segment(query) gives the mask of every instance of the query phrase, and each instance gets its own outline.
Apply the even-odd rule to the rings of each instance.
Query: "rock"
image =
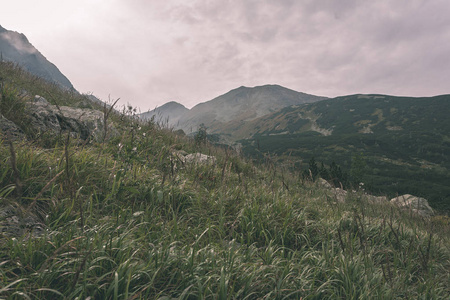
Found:
[[[189,154],[184,157],[184,162],[187,163],[210,164],[214,164],[216,160],[217,159],[213,156],[209,156],[201,153],[192,153],[194,154]]]
[[[174,151],[173,154],[175,156],[179,158],[184,160],[185,156],[189,155],[188,154],[186,151],[182,150],[176,150],[178,151]]]
[[[340,188],[331,188],[332,196],[336,201],[341,203],[345,202],[345,201],[347,197],[347,191],[344,190]]]
[[[377,203],[381,204],[382,203],[386,203],[388,201],[387,197],[383,196],[377,196],[366,194],[368,195],[365,195],[367,201],[373,203]]]
[[[34,103],[42,105],[50,105],[50,103],[44,98],[38,95],[35,95],[35,98],[33,100]]]
[[[33,102],[29,103],[27,108],[30,112],[31,122],[31,126],[39,133],[47,132],[49,131],[58,134],[62,132],[68,132],[85,140],[91,137],[98,140],[102,139],[104,134],[103,112],[96,110],[84,108],[75,108],[64,106],[59,107],[52,105],[45,99],[37,95],[35,97]],[[107,132],[114,133],[115,129],[110,125]]]
[[[0,115],[0,139],[3,138],[3,139],[7,137],[9,135],[10,138],[14,140],[18,140],[24,138],[25,136],[24,132],[17,125],[11,121],[7,119],[1,114]]]
[[[0,208],[0,232],[5,235],[18,238],[30,233],[31,233],[32,237],[38,237],[42,235],[45,231],[45,225],[39,221],[37,217],[29,213],[28,212],[25,216],[23,211],[21,211],[17,208],[11,205],[9,205]]]
[[[319,185],[327,189],[333,189],[332,185],[329,182],[322,178],[319,178],[317,181]]]
[[[64,106],[59,107],[52,105],[43,97],[36,95],[32,101],[27,103],[26,109],[29,117],[29,125],[36,134],[45,133],[50,132],[54,134],[59,134],[65,132],[70,132],[73,137],[78,137],[84,140],[91,138],[98,140],[102,140],[104,135],[104,116],[103,112],[96,110],[84,108],[75,108]],[[25,138],[26,135],[20,127],[0,114],[0,137],[8,135],[15,140]],[[118,133],[112,125],[108,125],[108,133],[114,135]]]
[[[408,194],[406,194],[392,199],[391,198],[390,202],[395,205],[403,209],[409,209],[413,212],[423,217],[429,217],[435,214],[433,210],[429,205],[427,200],[423,198],[418,197]]]

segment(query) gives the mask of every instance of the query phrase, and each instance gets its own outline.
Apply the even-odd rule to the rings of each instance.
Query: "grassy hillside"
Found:
[[[413,194],[427,198],[433,207],[443,211],[450,211],[450,134],[450,119],[446,116],[450,108],[450,95],[427,98],[412,98],[377,95],[353,95],[285,109],[246,126],[255,127],[259,132],[251,139],[242,141],[245,153],[256,156],[266,153],[276,154],[280,160],[293,161],[305,168],[312,157],[327,164],[335,162],[350,173],[353,155],[362,154],[367,165],[365,171],[364,182],[372,192],[393,196],[406,193]]]
[[[57,84],[49,82],[41,78],[29,73],[13,62],[1,61],[0,64],[0,82],[11,85],[12,88],[16,89],[19,93],[25,91],[30,95],[39,95],[48,100],[51,104],[60,105],[66,105],[74,107],[87,108],[100,108],[99,106],[88,100],[86,96],[80,94],[74,90],[62,89]],[[30,100],[25,98],[21,100]]]
[[[279,168],[270,161],[258,167],[229,151],[158,128],[155,124],[139,122],[130,115],[116,115],[113,120],[120,134],[104,142],[86,141],[68,138],[65,132],[59,142],[43,143],[32,140],[9,142],[3,132],[0,138],[0,207],[17,212],[23,236],[14,235],[3,225],[0,236],[0,298],[17,299],[334,299],[382,299],[407,298],[448,299],[450,292],[450,225],[445,217],[421,219],[407,211],[401,211],[387,204],[372,204],[366,201],[362,193],[350,194],[344,203],[338,202],[325,188]],[[182,151],[189,153],[201,152],[216,157],[211,164],[183,163],[179,156]],[[25,219],[38,218],[43,230],[33,234]],[[71,106],[70,99],[57,99]],[[37,88],[32,93],[44,93]],[[2,213],[2,224],[7,221]]]

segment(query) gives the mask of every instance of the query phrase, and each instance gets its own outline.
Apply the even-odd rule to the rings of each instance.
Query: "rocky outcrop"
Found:
[[[407,209],[420,216],[425,217],[429,217],[435,215],[433,210],[426,199],[408,194],[404,194],[406,195],[399,196],[390,200],[391,203],[403,209]]]
[[[29,123],[33,132],[37,135],[50,132],[56,134],[69,132],[73,137],[77,137],[84,140],[91,138],[98,140],[103,139],[105,131],[104,124],[104,117],[103,112],[96,110],[84,108],[75,108],[63,106],[58,107],[55,105],[51,105],[45,98],[36,95],[33,101],[27,102],[27,111],[30,119]],[[2,116],[0,120],[0,128],[4,135],[8,133],[12,136],[17,138],[24,135],[23,131],[15,124]],[[116,131],[112,125],[109,125],[107,132],[114,135]]]
[[[57,106],[49,104],[45,99],[39,96],[35,96],[34,102],[30,106],[33,128],[39,132],[52,131],[56,133],[68,131],[74,135],[79,137],[82,139],[86,139],[90,137],[99,138],[103,136],[104,130],[103,117],[103,113],[97,110],[76,108],[62,106],[58,108]]]

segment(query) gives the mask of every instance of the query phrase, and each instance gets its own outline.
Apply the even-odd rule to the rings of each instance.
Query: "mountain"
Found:
[[[12,31],[7,30],[0,26],[0,47],[1,59],[7,61],[11,61],[18,64],[31,73],[49,81],[57,84],[60,86],[70,90],[74,89],[70,81],[61,73],[57,67],[46,59],[28,40],[25,35]]]
[[[365,177],[366,187],[382,194],[394,195],[404,193],[411,193],[429,199],[433,206],[450,210],[450,144],[450,119],[448,115],[450,108],[450,95],[417,98],[382,95],[350,95],[304,105],[287,107],[247,123],[245,130],[254,134],[240,141],[246,154],[257,157],[264,153],[270,153],[277,156],[280,161],[290,161],[298,166],[307,166],[310,159],[314,157],[316,161],[323,162],[327,165],[336,162],[349,172],[352,168],[355,154],[362,154],[367,165]]]
[[[159,124],[173,126],[177,126],[178,123],[181,117],[189,111],[186,107],[181,104],[174,101],[172,101],[165,104],[150,111],[140,114],[140,118],[147,120],[154,118],[154,121],[158,122]]]
[[[284,107],[306,103],[315,102],[327,98],[307,94],[299,92],[277,85],[265,85],[251,88],[242,86],[207,102],[196,105],[180,119],[180,126],[186,133],[195,132],[202,122],[208,129],[208,132],[212,134],[218,134],[226,136],[231,140],[235,140],[238,138],[235,134],[244,123],[278,110]]]

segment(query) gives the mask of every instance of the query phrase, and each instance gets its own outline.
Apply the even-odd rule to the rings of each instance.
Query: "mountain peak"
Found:
[[[185,106],[175,101],[172,101],[168,102],[159,107],[159,109],[164,108],[162,107],[167,108],[173,109],[175,108],[188,109]],[[158,109],[157,107],[155,110]]]
[[[228,132],[222,128],[229,127],[231,131],[237,126],[243,122],[247,122],[272,112],[288,106],[318,101],[326,98],[298,92],[275,84],[270,84],[261,86],[249,87],[241,86],[211,100],[194,106],[180,121],[180,127],[188,133],[190,128],[196,128],[203,123],[214,133],[222,133],[233,136],[233,132]]]
[[[140,119],[149,119],[153,118],[159,123],[167,123],[166,125],[172,126],[177,125],[180,119],[185,113],[189,111],[185,106],[175,101],[170,101],[150,111],[140,114]]]

